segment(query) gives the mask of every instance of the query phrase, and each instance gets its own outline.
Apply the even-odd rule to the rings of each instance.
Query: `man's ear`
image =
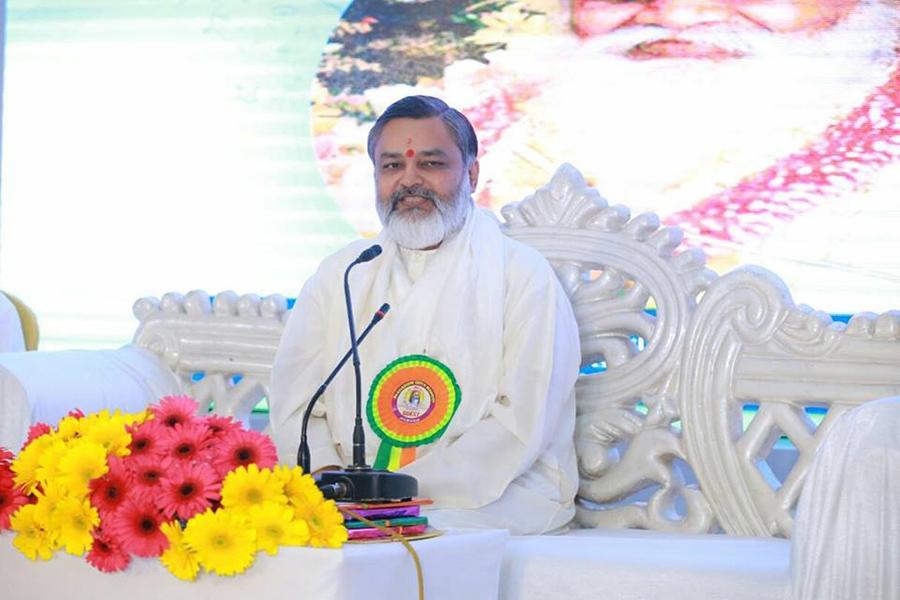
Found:
[[[467,169],[467,173],[470,185],[470,193],[474,193],[477,186],[478,179],[479,175],[479,169],[480,169],[478,160],[476,158],[472,163]]]

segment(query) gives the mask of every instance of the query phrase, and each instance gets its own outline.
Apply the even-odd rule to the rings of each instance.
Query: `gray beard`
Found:
[[[435,246],[451,238],[461,230],[473,206],[472,197],[461,184],[457,190],[455,199],[448,201],[435,196],[431,200],[437,209],[430,212],[427,216],[421,217],[415,214],[397,212],[393,210],[393,202],[390,210],[380,202],[377,203],[378,212],[387,236],[403,248],[417,250]]]

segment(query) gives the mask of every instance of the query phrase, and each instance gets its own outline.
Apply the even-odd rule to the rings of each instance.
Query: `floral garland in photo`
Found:
[[[158,558],[175,577],[194,581],[201,569],[221,575],[237,575],[252,565],[259,550],[274,555],[282,545],[338,548],[348,539],[343,519],[334,502],[325,500],[312,478],[298,467],[278,466],[274,444],[266,435],[245,429],[229,417],[197,416],[198,404],[190,398],[171,396],[137,414],[103,411],[86,416],[77,410],[60,420],[56,428],[40,423],[33,425],[18,457],[0,447],[0,533],[10,528],[15,534],[12,544],[31,560],[49,560],[57,549],[80,556],[103,573],[126,570],[133,556]]]

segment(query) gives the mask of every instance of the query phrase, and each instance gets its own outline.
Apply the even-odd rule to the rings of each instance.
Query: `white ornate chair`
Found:
[[[501,595],[505,598],[593,597],[599,585],[614,591],[609,598],[646,598],[665,588],[668,597],[781,598],[789,589],[789,541],[797,501],[816,451],[839,415],[868,400],[900,394],[900,313],[855,315],[846,326],[793,301],[777,276],[760,268],[743,267],[720,277],[708,269],[700,250],[676,251],[682,235],[676,228],[663,228],[653,213],[631,218],[627,207],[610,205],[570,165],[563,165],[547,185],[531,196],[502,210],[506,234],[538,249],[552,263],[572,302],[579,323],[585,371],[578,382],[576,445],[581,476],[576,522],[584,529],[566,535],[514,540],[507,548]],[[289,310],[285,298],[221,293],[211,300],[206,292],[196,291],[136,301],[133,312],[140,322],[133,345],[157,356],[182,390],[216,412],[252,422],[252,409],[266,396],[273,357]],[[746,404],[758,407],[748,426],[742,421]],[[794,447],[784,452],[775,446],[784,435]],[[825,409],[825,415],[817,427],[809,412]],[[776,455],[787,455],[786,466],[774,467]]]

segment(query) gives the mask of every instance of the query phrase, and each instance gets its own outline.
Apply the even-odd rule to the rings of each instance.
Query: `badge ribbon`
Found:
[[[373,430],[382,440],[373,467],[379,469],[396,470],[413,461],[416,456],[416,448],[434,441],[441,437],[455,414],[461,399],[460,389],[451,370],[441,362],[424,355],[407,355],[392,361],[375,377],[370,388],[366,411],[369,423]]]

